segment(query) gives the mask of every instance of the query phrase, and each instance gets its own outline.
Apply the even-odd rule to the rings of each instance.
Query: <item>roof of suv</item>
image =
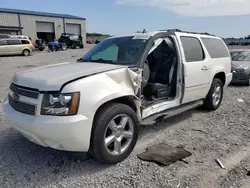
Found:
[[[216,35],[212,35],[208,33],[202,33],[196,32],[184,31],[176,29],[171,29],[169,30],[161,30],[148,32],[142,33],[136,33],[129,35],[120,36],[110,37],[111,38],[124,37],[133,36],[145,39],[149,39],[148,38],[153,36],[159,33],[166,32],[167,32],[179,35],[182,34],[193,36],[200,37],[200,36],[204,36],[212,38],[221,38],[219,37],[214,36]]]

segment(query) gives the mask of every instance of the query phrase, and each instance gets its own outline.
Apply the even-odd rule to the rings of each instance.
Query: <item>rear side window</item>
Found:
[[[17,45],[21,44],[21,41],[19,40],[7,40],[7,44],[10,45]]]
[[[7,41],[5,40],[0,40],[0,46],[3,45],[7,45]]]
[[[184,51],[186,62],[190,62],[203,61],[205,59],[205,55],[203,49],[199,40],[200,39],[198,39],[194,37],[181,37],[180,40],[181,38],[182,45],[184,49]]]
[[[27,40],[21,40],[22,44],[29,44],[31,43]]]
[[[230,56],[226,47],[223,41],[219,39],[211,38],[201,37],[202,41],[208,52],[212,59],[213,58],[219,58],[228,57]]]

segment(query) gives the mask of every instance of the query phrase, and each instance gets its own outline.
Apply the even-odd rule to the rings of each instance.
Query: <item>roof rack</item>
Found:
[[[198,34],[205,35],[216,36],[211,34],[210,34],[206,32],[200,33],[202,32],[195,32],[189,31],[185,31],[178,29],[164,29],[159,31],[175,32],[180,32],[194,34]]]

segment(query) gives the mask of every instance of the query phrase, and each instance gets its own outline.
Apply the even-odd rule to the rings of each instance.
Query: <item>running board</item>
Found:
[[[158,122],[170,117],[172,117],[179,114],[184,112],[198,107],[202,105],[204,101],[200,100],[198,101],[197,101],[185,104],[178,107],[171,108],[164,111],[150,116],[142,120],[141,125],[151,125]]]

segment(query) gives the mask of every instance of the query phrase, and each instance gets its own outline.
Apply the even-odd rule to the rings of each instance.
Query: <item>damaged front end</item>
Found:
[[[141,91],[142,79],[142,75],[143,69],[137,68],[131,68],[127,67],[118,70],[106,72],[104,73],[106,77],[108,80],[111,79],[110,81],[115,82],[121,87],[123,95],[125,96],[129,96],[129,97],[133,102],[136,107],[136,109],[139,122],[141,119]],[[112,91],[117,92],[115,88],[114,86]]]

